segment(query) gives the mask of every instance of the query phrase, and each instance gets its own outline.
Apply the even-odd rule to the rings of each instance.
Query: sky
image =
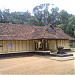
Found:
[[[75,15],[75,0],[0,0],[0,9],[2,10],[6,9],[10,9],[11,13],[13,11],[24,11],[29,10],[30,13],[32,13],[33,8],[38,5],[45,3],[50,3],[51,5],[49,6],[54,7],[59,7],[60,10],[64,10],[63,9],[68,12],[68,13],[73,14]],[[55,5],[52,5],[53,4]]]

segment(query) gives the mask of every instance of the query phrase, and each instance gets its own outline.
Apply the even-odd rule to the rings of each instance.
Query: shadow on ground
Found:
[[[22,53],[16,53],[4,54],[0,54],[0,59],[1,59],[5,58],[3,59],[8,58],[15,58],[18,57],[16,58],[21,57],[28,57],[36,55],[43,56],[50,56],[50,53],[48,52],[24,52]]]

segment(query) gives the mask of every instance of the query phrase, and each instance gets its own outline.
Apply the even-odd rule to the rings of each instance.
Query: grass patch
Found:
[[[71,48],[70,47],[71,51],[75,51],[75,48]]]
[[[70,48],[70,49],[75,51],[75,48]]]
[[[75,51],[75,43],[70,43],[70,49],[73,51]]]

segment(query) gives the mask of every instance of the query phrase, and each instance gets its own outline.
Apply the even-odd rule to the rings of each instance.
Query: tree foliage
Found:
[[[48,17],[48,23],[49,23],[55,26],[60,23],[60,16],[58,10],[59,12],[59,8],[57,7],[54,8],[53,9],[52,7],[51,12]]]
[[[9,9],[6,9],[3,11],[0,10],[0,22],[3,23],[8,23],[19,24],[23,24],[27,22],[28,22],[29,18],[31,18],[31,16],[29,12],[30,11],[20,12],[11,12],[11,14]]]
[[[47,25],[48,24],[48,20],[47,20],[49,15],[49,11],[48,10],[49,4],[47,2],[46,4],[42,4],[38,6],[37,6],[34,8],[33,9],[34,16],[36,17],[39,23],[39,25]]]

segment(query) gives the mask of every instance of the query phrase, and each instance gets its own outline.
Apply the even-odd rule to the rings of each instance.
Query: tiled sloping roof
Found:
[[[22,25],[8,24],[0,24],[0,40],[24,40],[37,39],[45,38],[50,39],[70,39],[68,40],[72,39],[70,40],[74,39],[72,38],[66,34],[60,29],[55,28],[55,32],[48,32],[48,28],[52,29],[51,28],[49,25],[45,26],[34,26],[26,25]]]
[[[62,36],[68,38],[70,40],[75,40],[75,38],[72,37],[65,33],[64,32],[61,28],[56,28],[56,32]]]

